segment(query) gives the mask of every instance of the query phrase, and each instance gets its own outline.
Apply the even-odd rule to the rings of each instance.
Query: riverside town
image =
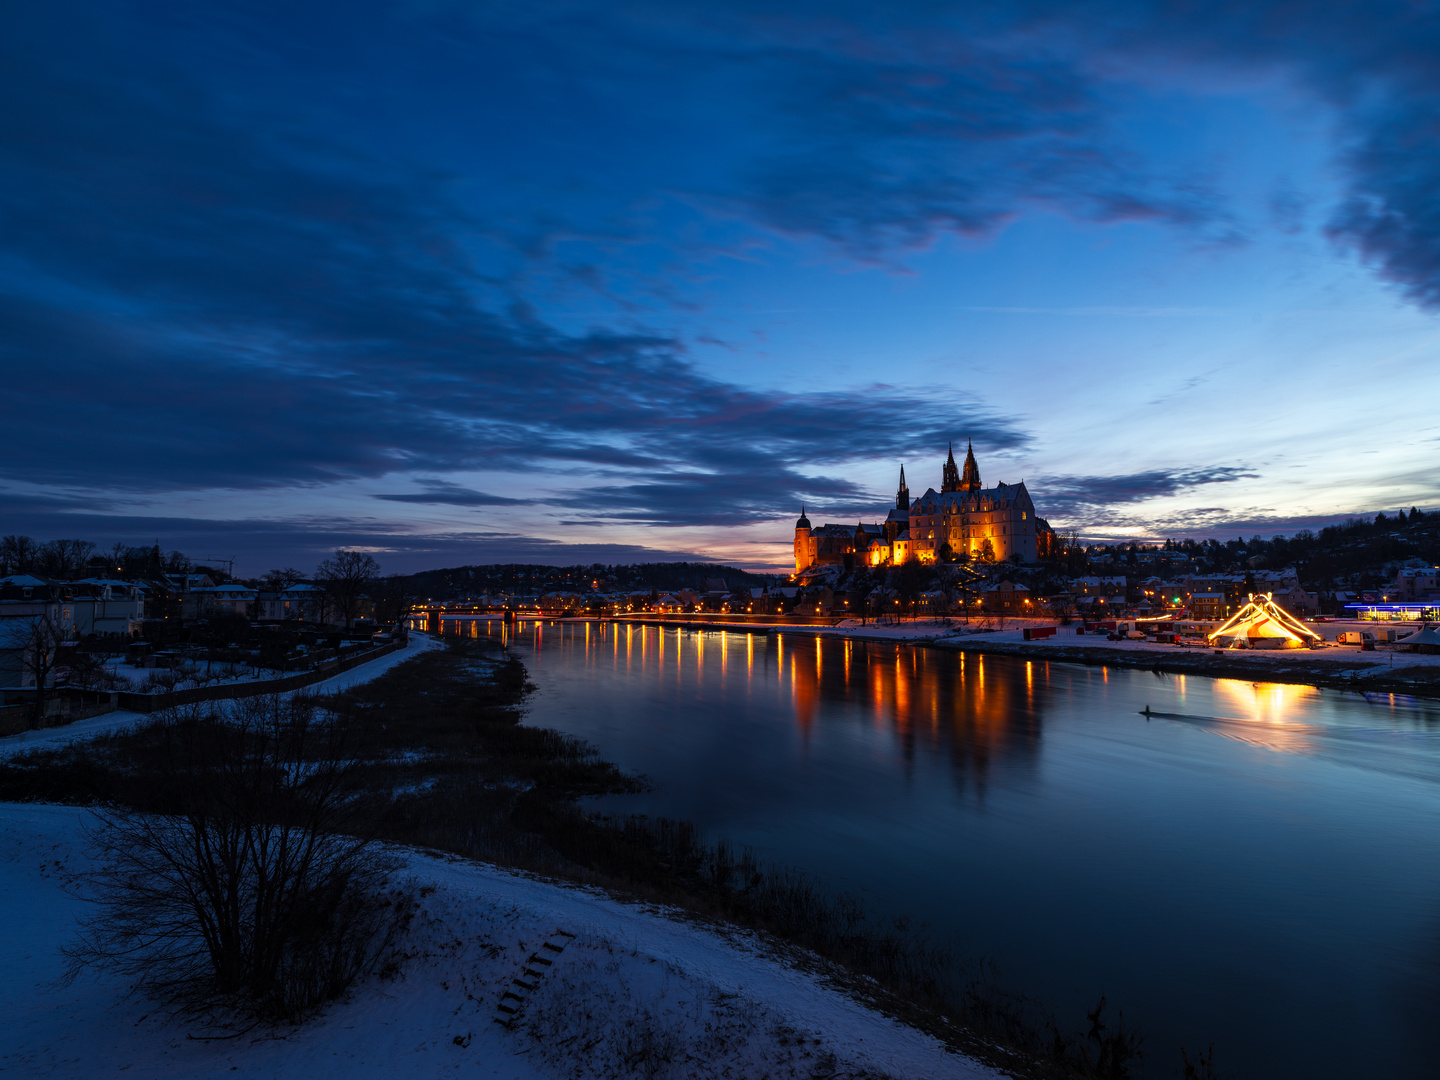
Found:
[[[1382,714],[1401,731],[1440,706],[1440,511],[1396,510],[1288,535],[1100,543],[1049,526],[1024,483],[983,486],[973,445],[960,468],[947,452],[939,485],[912,499],[904,480],[883,523],[794,525],[794,567],[778,573],[703,562],[471,565],[388,575],[370,553],[336,548],[308,572],[290,567],[245,575],[231,558],[193,558],[175,549],[0,536],[0,740],[9,744],[0,775],[9,799],[120,799],[126,815],[190,806],[203,832],[209,815],[180,788],[158,803],[105,779],[101,745],[167,792],[175,778],[146,755],[201,720],[254,738],[255,767],[285,768],[286,746],[261,734],[323,724],[356,745],[356,765],[321,759],[377,841],[424,843],[469,858],[619,890],[645,889],[699,915],[715,910],[874,980],[899,1000],[933,992],[935,1051],[1027,1076],[1043,1062],[1083,1077],[1091,1048],[1080,1031],[1044,1048],[1044,1014],[1027,1005],[988,1049],[942,1027],[1000,1034],[949,982],[955,973],[931,954],[932,936],[866,939],[868,948],[905,950],[903,960],[853,959],[854,940],[833,930],[845,893],[815,893],[815,909],[791,910],[794,874],[855,873],[890,849],[923,851],[930,828],[865,829],[852,851],[814,860],[798,832],[766,841],[736,804],[699,815],[707,827],[752,846],[736,856],[672,821],[697,814],[684,795],[690,784],[740,789],[772,758],[813,805],[859,829],[871,795],[848,807],[825,778],[808,776],[805,747],[828,742],[827,724],[877,723],[847,755],[898,752],[949,767],[926,784],[919,804],[955,824],[968,819],[970,795],[1009,804],[1013,780],[1054,755],[1043,743],[1091,739],[1069,716],[1074,703],[1127,717],[1129,750],[1096,772],[1122,791],[1152,766],[1150,742],[1202,730],[1275,754],[1345,761],[1347,735]],[[551,1011],[547,966],[619,930],[612,914],[571,912],[558,930],[538,884],[513,902],[538,906],[523,956],[452,957],[434,971],[490,972],[489,1017],[508,1040]],[[898,919],[913,911],[952,940],[963,940],[965,922],[946,912],[969,862],[936,876],[913,862],[871,903]],[[501,886],[483,875],[457,883],[425,909],[483,936],[499,926],[463,911]],[[110,819],[138,852],[102,866],[139,868],[168,850],[128,816]],[[679,689],[689,714],[656,745],[620,703],[662,716]],[[439,748],[478,721],[480,740],[461,773],[435,772]],[[580,771],[521,796],[488,794],[496,770],[520,784],[560,767]],[[565,733],[537,760],[515,740],[521,718]],[[612,820],[578,808],[582,791],[662,816]],[[104,968],[133,970],[104,935],[75,945]],[[989,914],[1022,957],[1023,922],[1003,919],[983,895],[960,910]],[[1111,1051],[1137,1061],[1141,1036],[1115,1014]],[[696,776],[688,745],[716,739],[732,743]],[[383,951],[352,956],[350,982],[367,987]],[[1142,982],[1154,961],[1139,945],[1117,969]],[[1184,1030],[1194,1019],[1151,1008],[1149,1031]],[[1058,791],[1030,807],[1038,822],[1068,813]],[[1222,861],[1229,842],[1218,824],[1197,851]],[[904,770],[870,780],[887,799],[906,789]],[[690,944],[695,963],[729,965],[716,944]],[[221,1031],[259,1006],[235,1004],[210,1020]],[[365,934],[414,934],[373,914],[361,926]],[[1040,831],[1028,844],[1039,866],[1057,857]],[[1415,751],[1394,743],[1378,766],[1398,769]],[[129,904],[129,892],[97,883],[99,904]],[[327,992],[313,989],[284,1012],[317,1009]],[[626,769],[587,757],[589,745],[609,746]],[[29,823],[69,845],[58,818]],[[657,794],[627,768],[669,779]],[[378,863],[366,863],[372,889],[389,879]],[[120,906],[126,926],[150,923],[140,911]],[[998,986],[983,1009],[1013,1007]],[[1131,901],[1094,882],[1122,914]],[[790,1061],[772,1047],[745,1061]],[[759,851],[793,869],[762,869]],[[532,698],[525,671],[549,690]],[[307,785],[283,798],[319,798]],[[508,963],[522,973],[501,988]],[[1204,786],[1239,784],[1223,773]],[[1202,1012],[1222,1026],[1225,1009]],[[1284,888],[1278,868],[1265,887]]]

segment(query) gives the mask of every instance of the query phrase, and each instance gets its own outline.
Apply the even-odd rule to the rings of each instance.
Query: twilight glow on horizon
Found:
[[[346,545],[374,552],[387,572],[486,562],[590,563],[699,558],[761,569],[786,567],[801,502],[815,521],[883,520],[903,461],[913,494],[938,485],[947,442],[973,440],[984,483],[1024,481],[1052,526],[1099,540],[1282,534],[1398,507],[1439,505],[1440,8],[1414,3],[714,3],[84,4],[10,5],[0,46],[0,530],[234,555],[247,575]]]

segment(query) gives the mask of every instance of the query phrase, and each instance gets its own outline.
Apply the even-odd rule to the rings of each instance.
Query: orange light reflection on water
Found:
[[[1017,663],[965,653],[946,654],[904,646],[815,637],[813,649],[777,633],[766,637],[745,633],[745,680],[753,688],[758,636],[762,667],[774,657],[779,692],[788,703],[798,732],[808,740],[822,719],[850,714],[891,735],[908,758],[924,745],[944,753],[963,788],[983,791],[987,771],[1005,755],[1027,756],[1038,750],[1040,726],[1036,710],[1049,669],[1035,670],[1043,661]],[[707,638],[718,633],[720,676],[728,672],[729,632],[625,625],[625,672],[684,685],[686,644],[692,646],[695,680],[704,683]],[[1220,684],[1216,704],[1203,712],[1230,713],[1277,729],[1268,738],[1304,739],[1280,724],[1289,701],[1315,691],[1286,686],[1253,687],[1248,683],[1231,681]],[[551,648],[572,648],[593,666],[606,634],[612,632],[612,664],[620,672],[620,624],[586,624],[584,631],[571,624],[552,624],[555,631],[545,643]],[[543,637],[542,623],[486,621],[485,633],[501,637],[528,635],[538,651]],[[478,620],[467,626],[455,624],[452,632],[479,635]],[[712,639],[710,679],[714,691],[715,661]],[[674,629],[674,649],[665,639]]]
[[[1215,679],[1214,686],[1217,732],[1225,736],[1277,751],[1301,753],[1313,750],[1321,728],[1313,723],[1292,718],[1298,713],[1312,710],[1322,697],[1320,689],[1296,684],[1256,683],[1231,679]]]

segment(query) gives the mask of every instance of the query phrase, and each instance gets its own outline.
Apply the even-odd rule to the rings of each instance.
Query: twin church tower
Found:
[[[968,446],[963,468],[957,467],[951,447],[944,465],[940,492],[930,489],[912,502],[902,464],[895,506],[883,524],[825,525],[813,527],[803,512],[796,524],[794,546],[796,573],[813,566],[899,565],[912,560],[928,563],[964,556],[984,561],[1014,560],[1029,564],[1049,555],[1055,545],[1054,535],[1047,522],[1035,514],[1034,505],[1023,482],[983,488],[972,446]]]

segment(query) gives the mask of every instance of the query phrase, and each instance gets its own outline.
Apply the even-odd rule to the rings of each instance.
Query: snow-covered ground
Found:
[[[119,683],[118,689],[141,692],[146,689],[156,672],[163,673],[164,669],[148,668],[136,668],[117,659],[104,665],[105,672]],[[221,685],[276,677],[272,671],[257,672],[252,667],[217,663],[207,665],[203,660],[194,665],[199,672],[215,677]],[[180,686],[190,685],[182,682]]]
[[[994,1077],[1000,1075],[946,1049],[937,1041],[867,1009],[812,975],[770,957],[752,938],[718,932],[589,890],[557,885],[473,862],[411,854],[409,866],[417,882],[431,887],[403,945],[409,956],[396,979],[371,979],[302,1027],[204,1042],[212,1032],[161,1013],[102,975],[86,975],[68,987],[57,986],[60,947],[84,905],[68,887],[86,863],[79,808],[0,804],[0,1009],[6,1034],[0,1041],[0,1074],[17,1077],[80,1078],[120,1075],[153,1078],[260,1077],[306,1079],[460,1075],[515,1078],[654,1077]],[[519,1010],[509,1028],[494,1022],[502,1000]]]
[[[1271,659],[1293,663],[1297,660],[1320,663],[1366,663],[1398,669],[1408,667],[1440,667],[1440,655],[1407,653],[1383,644],[1372,652],[1362,652],[1358,646],[1339,646],[1331,640],[1323,648],[1294,650],[1242,650],[1233,654],[1247,660]],[[1073,627],[1059,627],[1055,636],[1026,643],[1040,649],[1060,646],[1105,648],[1122,653],[1170,654],[1199,651],[1210,654],[1212,650],[1207,646],[1193,644],[1184,646],[1143,641],[1108,641],[1104,635],[1076,635]],[[1019,643],[1023,641],[1022,629],[1010,629],[984,635],[986,641]],[[1317,628],[1333,637],[1339,624],[1317,624]],[[1366,624],[1364,628],[1373,630],[1375,624]],[[1346,624],[1342,629],[1352,628]]]
[[[45,745],[58,745],[104,732],[126,728],[145,718],[146,714],[132,711],[120,710],[59,727],[28,731],[0,738],[0,758]],[[407,648],[393,652],[307,687],[302,691],[309,693],[333,693],[375,678],[390,668],[428,649],[444,647],[442,642],[423,634],[411,633]]]

